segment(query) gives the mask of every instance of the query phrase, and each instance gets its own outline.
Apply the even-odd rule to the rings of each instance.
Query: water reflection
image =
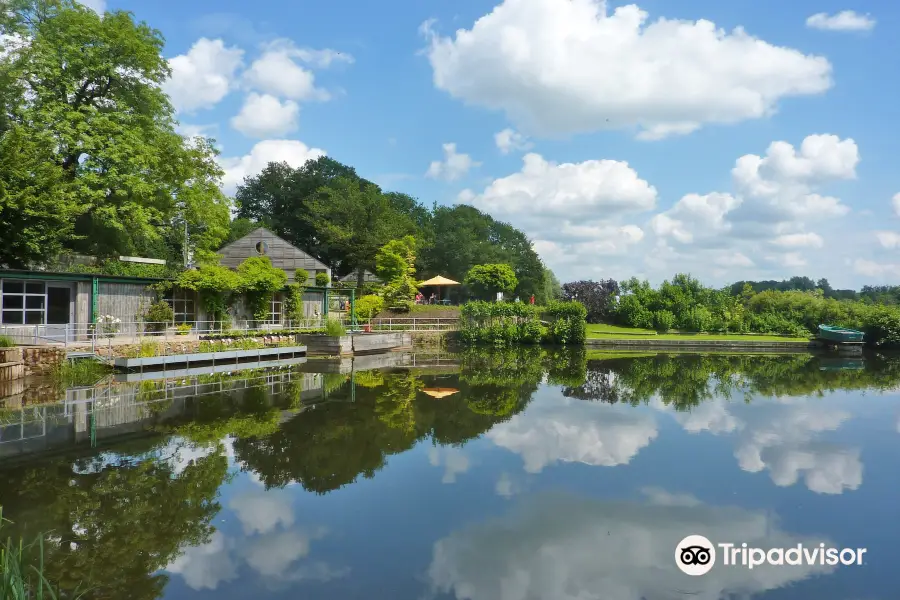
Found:
[[[459,600],[557,598],[658,599],[762,594],[791,585],[802,597],[845,598],[847,589],[867,598],[897,598],[890,560],[897,535],[892,494],[900,480],[888,457],[900,449],[896,392],[900,377],[900,360],[876,355],[851,365],[815,356],[656,355],[623,357],[525,348],[514,351],[461,353],[446,361],[406,356],[389,369],[301,368],[105,386],[64,394],[65,402],[35,408],[22,398],[6,404],[0,448],[0,503],[10,536],[49,535],[45,556],[47,576],[67,590],[86,584],[89,599],[274,598],[455,598]],[[869,545],[872,564],[854,573],[822,566],[785,569],[715,570],[702,578],[683,577],[671,560],[674,544],[688,533],[767,546],[809,544]]]

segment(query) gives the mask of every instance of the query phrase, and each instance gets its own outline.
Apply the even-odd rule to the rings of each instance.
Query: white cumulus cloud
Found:
[[[231,126],[236,130],[249,137],[261,139],[280,136],[296,131],[297,127],[300,107],[296,102],[288,100],[283,102],[274,96],[251,93],[247,97],[239,113],[231,119]]]
[[[430,42],[427,50],[435,87],[466,103],[504,111],[518,128],[535,135],[571,134],[615,127],[639,128],[641,138],[652,139],[688,133],[710,123],[731,123],[772,115],[782,98],[823,93],[832,86],[831,65],[825,58],[765,42],[739,27],[728,33],[707,20],[690,21],[660,18],[651,22],[648,13],[633,4],[617,7],[611,13],[603,0],[504,0],[470,27],[445,38],[435,32],[430,21],[421,27]]]
[[[289,40],[281,39],[266,44],[260,57],[253,62],[244,74],[244,84],[250,88],[269,94],[294,100],[327,100],[331,97],[328,92],[316,86],[315,77],[310,67],[326,67],[335,62],[353,62],[352,56],[332,50],[315,50],[300,48]]]
[[[815,29],[831,31],[868,31],[874,28],[876,21],[868,15],[861,15],[852,10],[845,10],[829,16],[827,13],[817,13],[807,18],[806,23],[807,27]]]
[[[892,198],[892,207],[896,215],[900,216],[900,193],[896,193]]]
[[[245,177],[256,175],[271,162],[284,162],[295,168],[301,166],[310,160],[314,160],[326,154],[324,150],[317,148],[311,148],[297,140],[275,139],[261,141],[255,144],[249,153],[241,157],[224,157],[219,159],[220,165],[224,171],[223,182],[223,191],[228,195],[232,195],[238,185],[242,183]]]
[[[507,128],[494,135],[495,144],[502,154],[507,154],[515,150],[529,150],[533,145],[528,141],[527,137],[511,128]]]
[[[455,143],[446,143],[442,146],[444,153],[444,160],[432,161],[426,173],[427,177],[452,181],[457,180],[464,176],[473,168],[478,166],[482,163],[474,161],[470,155],[457,152],[457,147]]]
[[[792,234],[787,234],[776,237],[772,242],[774,245],[786,248],[821,248],[824,244],[822,237],[814,233],[796,233]]]
[[[876,238],[881,246],[888,249],[893,249],[900,248],[900,233],[888,231],[877,231],[875,234]]]
[[[236,73],[243,63],[244,50],[233,47],[227,47],[221,39],[212,40],[201,37],[190,49],[187,53],[170,59],[169,63],[172,71],[170,79],[164,84],[163,89],[169,96],[176,110],[190,113],[199,109],[206,109],[215,106],[234,88]]]

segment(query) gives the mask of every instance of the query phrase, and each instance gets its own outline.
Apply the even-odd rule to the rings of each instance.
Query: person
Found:
[[[532,294],[530,297],[530,304],[533,305],[535,304],[535,296]]]
[[[430,304],[435,304],[436,296],[434,292],[433,292],[430,297]]]

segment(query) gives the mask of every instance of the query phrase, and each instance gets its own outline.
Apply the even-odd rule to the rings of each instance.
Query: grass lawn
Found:
[[[602,324],[588,324],[587,329],[587,338],[592,339],[612,339],[629,340],[640,339],[673,340],[722,341],[749,341],[772,342],[786,342],[807,343],[810,339],[776,335],[744,334],[703,334],[677,333],[657,334],[650,330],[631,328]]]

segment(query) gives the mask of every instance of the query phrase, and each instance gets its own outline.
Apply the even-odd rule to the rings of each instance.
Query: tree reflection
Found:
[[[28,540],[43,534],[46,538],[44,549],[45,572],[49,581],[61,588],[63,598],[76,588],[87,589],[86,599],[109,600],[127,598],[150,600],[160,597],[169,577],[157,572],[171,562],[185,546],[205,543],[213,531],[211,520],[220,509],[216,491],[226,478],[227,460],[219,444],[205,449],[192,446],[180,447],[170,443],[161,446],[157,440],[121,446],[116,454],[103,454],[81,459],[59,458],[0,473],[0,502],[4,517],[12,521],[4,526],[3,535]],[[185,453],[197,456],[192,460],[184,460]]]
[[[653,397],[679,410],[688,410],[715,397],[733,398],[738,396],[749,402],[754,396],[772,397],[820,395],[838,390],[888,390],[900,384],[900,359],[880,355],[872,355],[863,360],[836,359],[808,354],[788,355],[676,355],[661,354],[652,356],[625,357],[617,356],[607,359],[593,359],[588,361],[585,381],[581,385],[564,387],[564,396],[587,400],[637,405],[649,402]]]

